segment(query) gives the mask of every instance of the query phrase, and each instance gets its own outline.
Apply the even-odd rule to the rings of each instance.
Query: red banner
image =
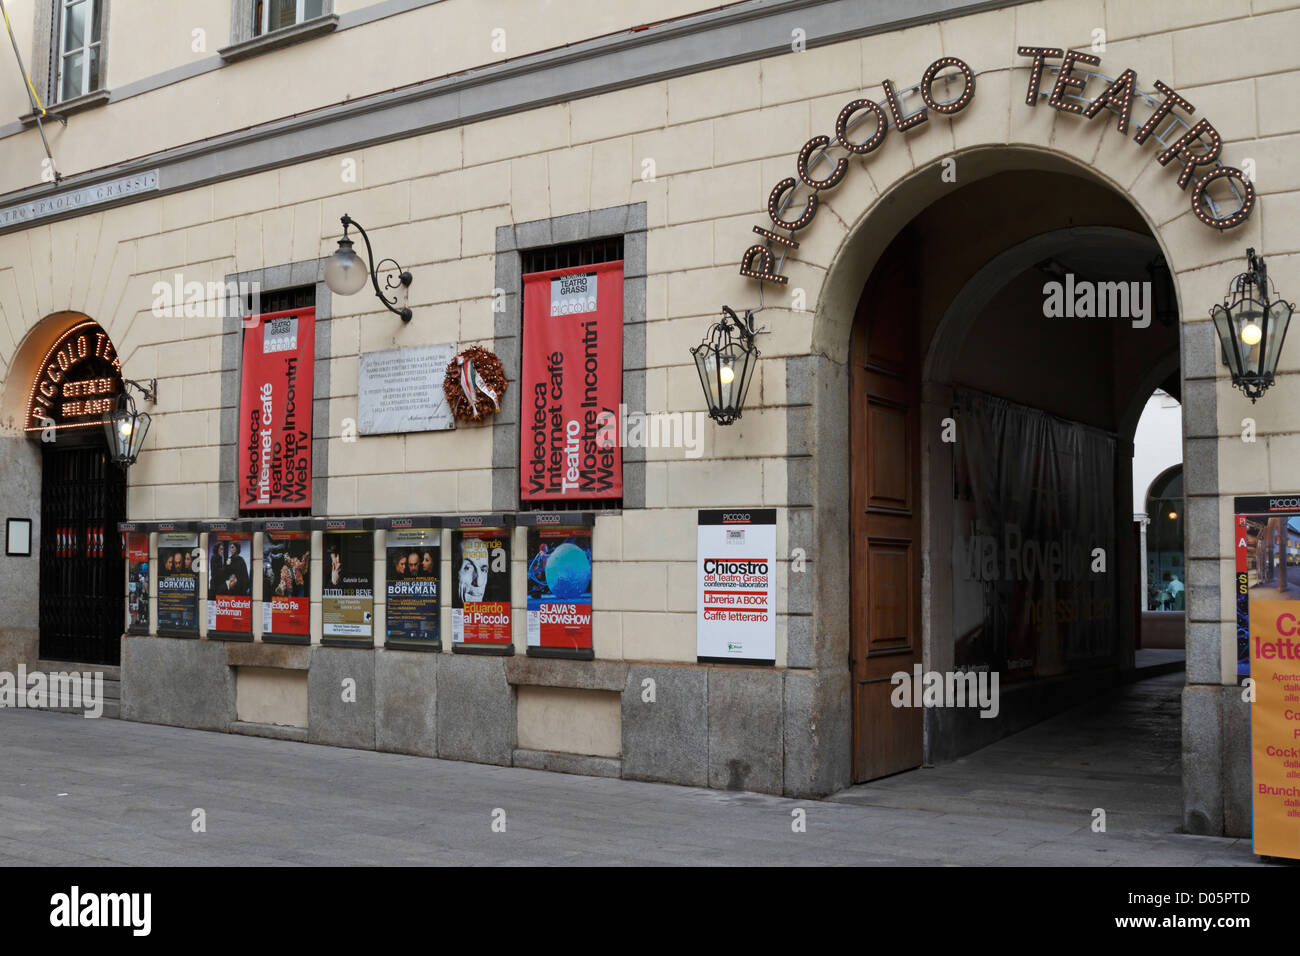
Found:
[[[237,481],[240,509],[249,510],[311,507],[311,457],[314,339],[314,307],[259,316],[256,325],[245,330],[239,427],[239,463]]]
[[[617,436],[622,384],[623,293],[623,262],[617,261],[524,275],[521,459],[521,499],[550,500],[616,498],[622,496],[622,458]]]

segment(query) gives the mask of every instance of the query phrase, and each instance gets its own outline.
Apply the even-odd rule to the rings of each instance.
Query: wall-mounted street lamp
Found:
[[[151,415],[138,411],[129,389],[134,388],[151,404],[155,402],[157,389],[156,379],[150,381],[147,386],[128,379],[123,379],[123,388],[116,398],[114,409],[104,413],[102,418],[109,447],[110,458],[124,469],[135,463],[151,423]]]
[[[696,364],[708,405],[710,418],[722,425],[729,425],[741,417],[746,394],[760,354],[754,343],[753,311],[746,311],[743,320],[728,306],[723,306],[721,320],[710,327],[701,344],[690,350]]]
[[[397,308],[397,296],[390,298],[381,290],[378,278],[379,273],[385,273],[385,288],[392,290],[410,286],[413,278],[410,272],[406,271],[393,259],[387,258],[376,263],[371,245],[364,229],[354,220],[346,214],[341,217],[344,231],[336,252],[331,256],[324,269],[324,281],[333,293],[340,295],[352,295],[359,291],[369,276],[376,295],[391,312],[400,316],[403,322],[410,322],[412,311],[406,307]],[[368,262],[364,264],[353,249],[353,244],[348,237],[349,227],[355,227],[366,243]],[[392,263],[386,269],[385,263]]]
[[[1224,302],[1213,307],[1210,313],[1221,342],[1223,362],[1230,368],[1233,385],[1241,389],[1253,404],[1273,383],[1286,331],[1295,305],[1270,296],[1266,266],[1262,256],[1257,256],[1253,248],[1247,248],[1248,270],[1236,276],[1230,283]]]

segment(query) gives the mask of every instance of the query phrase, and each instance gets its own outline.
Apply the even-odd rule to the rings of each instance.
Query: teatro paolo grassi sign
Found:
[[[1127,68],[1114,80],[1087,69],[1100,63],[1098,55],[1050,47],[1019,46],[1018,55],[1031,58],[1026,103],[1033,108],[1044,94],[1050,107],[1092,120],[1104,111],[1115,118],[1119,133],[1129,135],[1135,98],[1152,110],[1131,138],[1140,146],[1153,136],[1163,148],[1154,158],[1162,166],[1177,165],[1177,187],[1190,191],[1194,214],[1206,225],[1223,231],[1246,221],[1256,202],[1255,188],[1243,170],[1220,162],[1221,137],[1209,120],[1188,121],[1196,107],[1161,81],[1155,81],[1156,94],[1139,91],[1136,71]],[[752,230],[764,240],[744,250],[739,272],[746,277],[784,285],[789,278],[779,273],[785,252],[800,247],[794,235],[812,222],[819,208],[818,194],[837,185],[849,171],[849,158],[869,155],[882,145],[891,126],[903,133],[927,122],[931,113],[952,117],[966,108],[975,96],[976,76],[969,66],[958,57],[943,57],[930,64],[917,85],[901,92],[919,94],[922,107],[906,113],[898,90],[889,79],[883,80],[884,101],[857,98],[847,103],[837,116],[834,136],[816,135],[802,146],[796,161],[796,175],[779,181],[768,196],[767,212],[775,228],[788,235],[757,225]],[[946,70],[950,79],[962,78],[963,90],[955,99],[935,100],[933,87]],[[1209,186],[1223,179],[1239,204],[1235,210],[1225,212],[1209,194]],[[1108,84],[1093,100],[1086,99],[1082,92],[1091,79]],[[810,170],[822,160],[833,161],[833,168],[821,179]],[[862,121],[873,127],[869,136],[851,138],[852,129]],[[787,219],[787,210],[796,205],[801,186],[806,193],[801,211]],[[1045,66],[1056,71],[1055,81],[1043,89]],[[830,154],[833,147],[848,154],[835,159]],[[778,263],[774,248],[783,255]]]

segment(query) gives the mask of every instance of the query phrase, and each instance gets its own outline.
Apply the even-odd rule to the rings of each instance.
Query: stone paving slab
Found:
[[[1038,822],[994,816],[965,800],[937,810],[815,801],[465,763],[52,713],[0,710],[0,865],[491,865],[737,865],[1227,865],[1255,863],[1248,842],[1111,828],[1097,835],[1065,812]],[[206,810],[207,833],[191,832],[191,810]],[[794,809],[807,811],[807,833],[791,832]],[[491,831],[493,808],[506,810],[507,832]]]

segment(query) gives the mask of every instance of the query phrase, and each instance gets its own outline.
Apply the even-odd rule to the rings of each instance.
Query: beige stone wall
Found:
[[[700,0],[659,0],[651,11],[639,5],[592,0],[523,3],[516,0],[445,0],[226,66],[74,117],[66,127],[51,123],[47,131],[61,172],[71,175],[282,117],[623,31],[646,22],[670,19],[717,6]],[[230,43],[230,0],[187,0],[183,3],[144,3],[137,0],[115,0],[112,9],[105,87],[112,89],[207,60]],[[0,194],[39,183],[43,151],[38,132],[34,129],[0,141],[14,159],[0,165]],[[31,110],[5,37],[0,50],[0,122],[8,122]],[[51,0],[12,0],[6,5],[29,70],[34,73],[32,28],[36,4],[47,6]],[[334,5],[340,15],[378,5],[382,0],[345,0]],[[499,48],[497,30],[504,30],[504,51]]]
[[[217,517],[220,319],[157,319],[150,312],[155,281],[218,281],[228,274],[328,255],[345,211],[364,223],[380,250],[411,268],[413,321],[404,326],[367,294],[334,299],[329,504],[332,515],[489,510],[490,429],[339,440],[344,420],[355,416],[359,353],[425,343],[491,344],[494,230],[500,225],[637,202],[648,205],[647,412],[704,409],[688,353],[722,305],[757,305],[759,290],[736,271],[775,182],[794,173],[794,156],[811,134],[831,132],[838,109],[856,95],[880,98],[883,77],[907,87],[939,55],[961,56],[978,73],[978,91],[969,109],[906,134],[894,132],[833,191],[786,268],[790,288],[767,291],[761,361],[744,420],[730,428],[707,426],[700,460],[686,459],[680,449],[648,449],[645,509],[597,519],[595,621],[597,656],[640,660],[693,661],[695,508],[739,504],[786,507],[785,358],[816,350],[842,359],[870,248],[918,210],[879,200],[904,182],[939,195],[938,158],[957,155],[959,178],[978,168],[978,149],[1010,145],[1076,165],[1133,198],[1176,270],[1185,321],[1202,324],[1251,244],[1265,253],[1280,290],[1300,295],[1300,172],[1294,159],[1300,119],[1291,102],[1300,87],[1300,51],[1270,38],[1297,35],[1300,11],[1295,3],[1154,3],[1047,0],[621,91],[288,167],[0,237],[0,358],[7,369],[6,416],[28,369],[8,367],[18,345],[40,318],[65,308],[86,313],[110,330],[129,378],[159,378],[160,398],[146,449],[130,474],[129,514],[133,519]],[[1260,202],[1248,224],[1220,235],[1196,220],[1171,168],[1156,166],[1152,142],[1141,148],[1102,117],[1095,121],[1024,103],[1028,60],[1015,55],[1016,43],[1090,47],[1097,27],[1108,34],[1100,70],[1112,76],[1131,66],[1148,91],[1159,78],[1180,90],[1224,133],[1226,163],[1255,159]],[[360,28],[106,108],[70,127],[61,154],[83,167],[216,131],[352,93],[360,72],[344,71],[320,88],[296,83],[281,101],[261,95],[267,69],[291,70],[349,52],[343,45],[365,41]],[[1231,390],[1220,368],[1218,434],[1187,437],[1218,444],[1222,504],[1219,550],[1223,571],[1224,680],[1231,670],[1231,494],[1297,490],[1300,445],[1294,425],[1300,354],[1292,342],[1278,386],[1255,407]],[[404,82],[410,36],[468,3],[450,0],[403,17],[403,29],[384,32],[392,53],[373,62],[375,89]],[[512,33],[542,45],[558,41],[551,24]],[[494,4],[479,4],[468,35],[488,30]],[[479,54],[451,49],[438,69],[460,68]],[[1242,444],[1240,420],[1250,414],[1258,423],[1259,441]],[[522,571],[516,566],[517,642],[522,651]],[[778,622],[778,667],[787,659],[783,616]],[[781,510],[777,554],[790,551]],[[795,288],[806,296],[805,311],[792,309]],[[347,161],[355,161],[355,183],[342,175]],[[176,116],[164,130],[149,118]],[[221,96],[220,110],[197,107]]]

